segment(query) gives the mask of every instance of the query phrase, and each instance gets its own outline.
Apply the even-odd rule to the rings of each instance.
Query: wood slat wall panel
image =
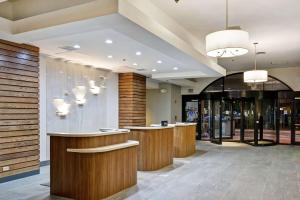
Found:
[[[40,70],[36,67],[25,65],[19,64],[8,62],[6,62],[2,60],[0,60],[0,66],[3,67],[22,70],[28,71],[37,72]]]
[[[33,50],[31,47],[33,47],[32,45],[30,48],[25,47],[22,43],[22,45],[7,41],[3,40],[0,39],[0,48],[7,50],[9,50],[14,51],[18,53],[30,55],[34,56],[39,57],[39,50]],[[27,46],[29,46],[28,44]]]
[[[36,72],[27,71],[14,69],[2,67],[0,67],[0,71],[1,73],[5,73],[19,75],[33,77],[38,77],[38,73]]]
[[[0,84],[3,85],[17,86],[28,87],[37,88],[39,87],[38,83],[34,82],[17,81],[16,80],[0,79]]]
[[[36,140],[26,141],[13,142],[9,143],[4,143],[0,145],[0,151],[2,150],[9,149],[10,152],[12,148],[16,148],[17,149],[21,147],[31,146],[36,145],[38,145],[38,140],[34,139]],[[22,151],[24,150],[23,148]]]
[[[33,61],[38,62],[39,60],[39,58],[37,57],[24,54],[21,54],[16,52],[3,49],[0,48],[0,55],[3,55],[17,58],[22,59]]]
[[[0,102],[3,103],[22,103],[37,104],[38,102],[38,98],[24,98],[8,97],[0,97]]]
[[[15,131],[1,132],[0,134],[0,138],[11,137],[19,136],[32,135],[39,135],[39,130],[25,130],[21,131]]]
[[[38,104],[33,104],[17,103],[0,103],[0,108],[7,108],[7,109],[11,108],[15,109],[16,108],[30,108],[28,109],[38,108]]]
[[[38,98],[38,93],[28,93],[22,92],[6,91],[0,91],[0,96],[5,97],[19,97]]]
[[[34,146],[17,147],[16,148],[2,149],[0,151],[0,156],[3,155],[14,153],[24,152],[29,151],[31,151],[39,149],[39,146],[37,145],[32,145]]]
[[[39,170],[39,165],[34,165],[36,166],[27,167],[15,170],[12,170],[0,173],[0,178],[1,178],[14,175],[17,174],[28,172],[32,171]]]
[[[5,73],[1,73],[0,71],[0,78],[5,79],[13,80],[22,81],[31,82],[38,83],[38,78],[34,77],[31,77],[19,75]]]
[[[8,154],[4,155],[0,155],[0,161],[5,161],[17,158],[23,158],[28,156],[32,156],[39,155],[39,150],[36,150],[32,151],[23,152]]]
[[[39,115],[37,114],[1,114],[0,116],[0,120],[16,120],[20,119],[18,120],[27,119],[39,119]]]
[[[36,67],[38,66],[38,62],[27,60],[14,57],[7,56],[3,55],[0,55],[0,60],[3,61],[11,62],[15,63],[29,66]]]
[[[39,138],[39,136],[37,135],[30,135],[26,136],[20,136],[10,137],[0,138],[0,144],[6,143],[10,143],[23,141],[38,140]]]
[[[10,176],[39,169],[39,49],[36,47],[24,44],[19,44],[3,40],[0,39],[0,179],[4,177]],[[9,171],[3,171],[3,167],[9,167]]]
[[[36,160],[40,159],[39,158],[39,156],[27,156],[29,157],[25,157],[13,159],[5,161],[0,161],[0,167],[14,164],[26,162]]]
[[[39,160],[35,160],[33,161],[25,162],[21,163],[17,163],[17,164],[10,165],[10,169],[11,171],[25,168],[34,166],[38,166],[39,164]],[[0,169],[0,173],[3,172],[1,168]]]
[[[36,93],[38,92],[38,88],[25,87],[19,86],[2,85],[1,85],[0,83],[0,89],[3,91],[16,91],[23,92]]]
[[[12,131],[27,130],[31,130],[38,129],[39,127],[39,125],[15,125],[13,126],[0,126],[0,133],[1,135],[1,131]]]
[[[146,77],[138,74],[132,73],[125,73],[123,74],[119,74],[119,127],[130,126],[146,126]]]
[[[36,120],[32,119],[31,120],[27,119],[28,120],[0,120],[0,126],[4,126],[19,125],[34,125],[39,123],[39,121],[37,118]]]
[[[36,114],[38,113],[38,109],[0,109],[0,114]]]

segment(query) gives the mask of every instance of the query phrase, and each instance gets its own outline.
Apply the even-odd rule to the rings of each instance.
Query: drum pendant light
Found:
[[[226,0],[226,29],[224,30],[211,33],[206,36],[206,51],[208,56],[215,57],[234,57],[243,55],[247,53],[248,53],[249,43],[249,36],[248,32],[241,30],[240,27],[229,27],[228,24],[228,0]]]
[[[258,83],[267,82],[268,80],[268,71],[264,70],[257,70],[257,63],[256,54],[257,56],[256,45],[259,43],[254,43],[255,53],[255,57],[254,70],[244,72],[244,82],[247,83]]]

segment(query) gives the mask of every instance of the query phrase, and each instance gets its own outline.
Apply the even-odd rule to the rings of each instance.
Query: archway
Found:
[[[281,81],[275,78],[270,76],[268,82],[257,84],[248,84],[243,82],[243,73],[235,73],[218,79],[213,82],[204,89],[199,95],[199,135],[198,139],[207,140],[217,143],[222,143],[222,141],[233,141],[244,142],[255,145],[289,144],[293,144],[297,138],[294,125],[295,121],[294,109],[295,105],[294,92],[290,87]]]

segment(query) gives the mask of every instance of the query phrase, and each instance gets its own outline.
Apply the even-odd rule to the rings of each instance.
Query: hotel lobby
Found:
[[[271,1],[251,0],[84,0],[0,0],[0,200],[98,200],[102,199],[155,200],[246,200],[250,199],[273,200],[298,200],[300,196],[300,50],[299,34],[300,2],[295,0],[277,0]]]

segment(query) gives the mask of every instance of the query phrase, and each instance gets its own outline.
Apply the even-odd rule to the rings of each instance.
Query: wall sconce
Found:
[[[76,98],[76,103],[79,105],[84,105],[86,102],[85,96],[86,94],[86,87],[84,86],[75,86],[77,87],[73,88],[72,92],[73,92]]]
[[[100,87],[99,87],[95,85],[95,81],[94,80],[90,80],[89,82],[90,88],[90,92],[95,95],[99,94],[100,92]]]
[[[100,78],[100,88],[101,88],[105,89],[106,87],[105,86],[105,82],[107,78],[108,77],[102,76],[98,77]]]
[[[64,100],[65,99],[55,99],[54,98],[53,103],[56,109],[56,114],[59,116],[63,117],[67,115],[68,115],[71,104],[66,103]]]

